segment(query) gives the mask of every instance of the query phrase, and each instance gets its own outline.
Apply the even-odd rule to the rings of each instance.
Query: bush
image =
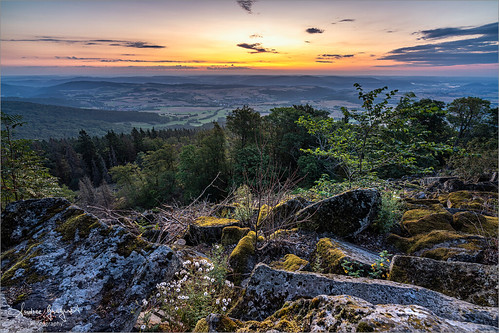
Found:
[[[388,191],[384,191],[382,195],[381,207],[377,217],[374,223],[374,227],[381,233],[387,233],[394,225],[400,221],[405,210],[404,207],[404,203],[400,199],[396,192]]]

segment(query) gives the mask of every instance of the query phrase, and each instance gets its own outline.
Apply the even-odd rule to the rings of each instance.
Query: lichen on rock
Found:
[[[297,271],[302,270],[309,266],[309,262],[293,254],[286,254],[281,260],[277,261],[271,263],[270,266],[277,269],[281,269],[289,271]]]

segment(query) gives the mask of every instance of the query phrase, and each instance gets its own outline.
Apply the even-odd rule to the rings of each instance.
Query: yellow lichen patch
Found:
[[[249,228],[243,228],[236,226],[229,226],[224,228],[223,227],[221,242],[223,246],[234,245],[232,244],[237,244],[241,238],[245,236],[250,230]]]
[[[443,213],[436,213],[428,215],[416,220],[402,220],[402,222],[408,232],[412,235],[416,235],[430,232],[434,230],[443,230],[454,231],[451,225],[452,221],[452,215],[447,212]]]
[[[412,245],[407,252],[413,253],[421,249],[428,248],[432,247],[433,245],[457,239],[461,239],[466,237],[454,231],[440,230],[436,230],[427,234],[415,236],[412,240]]]
[[[260,226],[264,221],[270,213],[273,208],[272,207],[265,204],[263,204],[260,208],[258,214],[257,226]]]
[[[238,220],[234,219],[221,218],[209,216],[202,216],[198,218],[197,218],[194,223],[195,224],[202,227],[213,226],[218,226],[234,224],[239,222]]]
[[[342,274],[341,261],[346,257],[345,253],[338,248],[338,244],[334,241],[334,245],[330,238],[321,238],[317,244],[316,249],[315,257],[317,262],[318,262],[325,273],[335,273]]]
[[[240,240],[232,252],[229,257],[229,263],[235,273],[238,274],[244,273],[247,267],[249,257],[255,254],[255,244],[256,234],[254,231],[250,231],[249,233]]]
[[[209,331],[209,327],[207,322],[205,318],[202,318],[197,322],[195,327],[193,331],[194,332],[200,332],[198,333],[204,332],[202,333],[207,332]]]
[[[498,227],[498,217],[485,216],[475,212],[460,212],[453,215],[453,225],[456,230],[466,233],[489,237],[494,237],[497,235]]]
[[[309,264],[309,262],[293,254],[286,254],[281,260],[271,263],[271,267],[278,269],[289,271],[297,271],[302,269]]]
[[[423,257],[438,260],[446,261],[450,258],[455,256],[459,254],[460,252],[454,249],[447,248],[441,247],[443,248],[438,248],[425,251],[420,255]]]

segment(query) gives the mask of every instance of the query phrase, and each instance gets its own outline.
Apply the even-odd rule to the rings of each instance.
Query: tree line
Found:
[[[263,174],[279,175],[280,180],[295,176],[302,188],[310,187],[324,175],[335,181],[355,181],[374,177],[395,178],[406,175],[430,173],[443,168],[466,171],[471,168],[480,173],[497,170],[497,108],[491,108],[489,101],[473,97],[459,98],[448,104],[440,101],[427,99],[417,100],[413,94],[406,94],[394,103],[390,103],[397,93],[385,87],[366,92],[357,83],[356,87],[362,106],[358,110],[342,108],[343,118],[332,119],[328,112],[316,109],[309,105],[273,108],[265,117],[247,106],[235,109],[227,117],[224,127],[214,122],[212,129],[192,130],[188,129],[150,130],[134,129],[129,134],[110,132],[101,137],[92,137],[82,130],[76,138],[61,139],[19,144],[8,138],[15,127],[23,123],[12,116],[2,116],[2,190],[16,195],[2,195],[2,204],[13,200],[43,195],[35,192],[19,195],[21,170],[16,170],[24,154],[43,170],[39,178],[59,181],[59,188],[75,191],[88,203],[105,204],[111,199],[120,206],[146,209],[171,201],[186,203],[200,196],[216,201],[225,197],[232,190],[244,184],[261,183]]]

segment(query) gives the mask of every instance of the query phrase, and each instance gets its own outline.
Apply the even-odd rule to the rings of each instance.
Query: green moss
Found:
[[[297,322],[287,320],[285,319],[281,319],[274,327],[274,329],[281,332],[300,332],[300,329],[296,323]]]
[[[1,282],[2,286],[7,286],[15,284],[23,281],[20,279],[15,279],[13,278],[16,273],[18,269],[24,269],[23,276],[30,276],[36,274],[33,269],[31,260],[36,256],[40,255],[41,251],[40,249],[33,251],[32,250],[36,244],[27,250],[25,256],[16,262],[14,265],[4,272],[1,278]],[[42,278],[37,276],[37,281]]]
[[[424,235],[419,235],[414,237],[413,245],[409,249],[408,253],[413,253],[421,249],[425,248],[429,248],[436,244],[442,243],[448,241],[466,237],[453,231],[440,230],[436,230]]]
[[[209,327],[207,322],[205,318],[202,318],[197,322],[193,331],[194,332],[207,332],[209,331]]]
[[[357,332],[373,332],[374,330],[373,326],[372,328],[367,322],[360,321],[357,327]]]
[[[456,230],[466,233],[489,237],[494,237],[497,235],[498,227],[499,226],[497,217],[485,216],[475,212],[460,212],[453,215],[453,225]]]
[[[293,254],[286,254],[281,260],[271,263],[271,267],[282,270],[291,271],[296,271],[300,270],[309,264],[309,262]]]
[[[457,191],[449,194],[447,201],[448,207],[453,208],[465,209],[474,210],[478,211],[489,210],[490,207],[485,207],[485,205],[491,202],[497,202],[498,193],[489,192],[479,192],[461,191]],[[495,208],[491,210],[495,213]]]
[[[433,249],[425,251],[420,256],[432,259],[445,261],[452,257],[453,257],[458,254],[459,254],[459,251],[453,249],[445,248],[441,248]]]
[[[217,328],[217,332],[234,332],[238,329],[240,325],[239,325],[233,320],[227,316],[226,315],[222,315],[216,328]]]
[[[249,233],[240,240],[232,252],[229,257],[229,263],[233,270],[236,275],[244,273],[246,271],[249,257],[255,254],[255,244],[256,234],[254,231],[250,231]]]
[[[198,218],[197,218],[195,222],[193,223],[195,224],[202,227],[217,226],[228,225],[236,223],[240,222],[239,221],[235,219],[221,218],[209,216],[202,216]]]
[[[250,230],[250,228],[243,228],[236,226],[231,226],[223,228],[222,233],[222,245],[225,246],[236,244],[245,236],[247,235]]]
[[[80,214],[73,215],[57,226],[56,231],[62,234],[62,239],[67,242],[73,242],[77,231],[80,239],[88,237],[92,229],[96,228],[101,226],[97,219],[84,212],[79,209]]]
[[[452,221],[452,215],[447,212],[443,213],[435,213],[422,217],[418,219],[414,219],[406,220],[403,218],[402,222],[407,231],[413,236],[416,235],[430,232],[433,230],[442,230],[455,231],[451,225]]]
[[[272,210],[274,208],[265,204],[261,206],[258,215],[257,226],[260,226],[264,221],[270,213]]]
[[[334,246],[330,238],[323,238],[319,240],[316,246],[315,257],[321,268],[325,273],[331,273],[342,274],[343,270],[341,266],[342,261],[347,257],[344,252],[337,248],[336,241]]]
[[[134,251],[139,252],[139,250],[146,250],[144,251],[150,250],[153,246],[152,244],[144,240],[140,236],[136,237],[129,234],[125,234],[125,239],[118,244],[116,252],[120,255],[126,258]]]
[[[17,304],[22,302],[26,300],[29,296],[30,295],[26,293],[23,293],[19,294],[13,302],[13,304]]]

